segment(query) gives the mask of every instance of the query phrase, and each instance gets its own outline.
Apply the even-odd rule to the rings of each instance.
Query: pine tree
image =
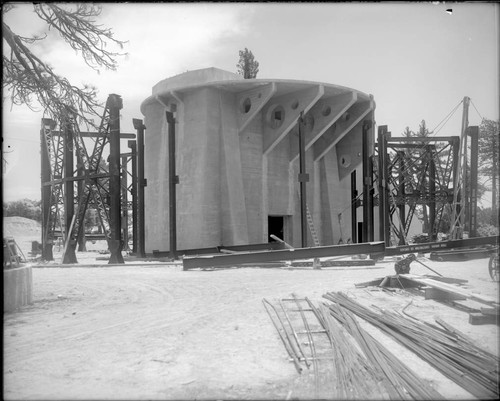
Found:
[[[259,63],[255,59],[253,53],[246,48],[239,51],[239,56],[240,58],[238,64],[236,65],[238,69],[238,73],[244,77],[244,79],[252,79],[256,78],[259,71]]]
[[[500,122],[486,119],[483,119],[480,128],[478,143],[479,151],[479,173],[491,180],[492,202],[492,224],[498,226],[498,197],[499,153],[499,146],[500,144],[499,129]]]

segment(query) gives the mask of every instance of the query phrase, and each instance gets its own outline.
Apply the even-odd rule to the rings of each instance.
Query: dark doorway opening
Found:
[[[284,236],[283,238],[284,232],[283,228],[284,226],[284,217],[282,216],[268,216],[268,241],[271,242],[275,242],[275,240],[271,238],[271,235],[275,235],[277,237],[283,240],[284,240]]]
[[[363,222],[358,222],[357,239],[357,243],[362,243],[363,241]]]

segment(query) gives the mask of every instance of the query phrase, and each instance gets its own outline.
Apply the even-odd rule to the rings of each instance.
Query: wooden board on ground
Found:
[[[466,289],[460,287],[445,283],[421,276],[410,274],[401,274],[400,277],[412,282],[417,283],[443,291],[454,294],[463,296],[467,299],[478,301],[478,302],[490,305],[494,305],[498,304],[498,299],[478,294],[473,293]]]

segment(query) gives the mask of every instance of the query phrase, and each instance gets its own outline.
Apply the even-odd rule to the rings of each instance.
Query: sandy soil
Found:
[[[467,334],[484,347],[497,354],[498,329],[496,325],[473,326],[468,323],[468,314],[446,305],[401,291],[396,293],[355,288],[353,284],[393,274],[393,263],[384,262],[371,267],[341,267],[318,270],[239,268],[209,271],[182,271],[181,264],[132,266],[70,267],[33,266],[34,304],[4,316],[4,399],[310,399],[314,397],[311,389],[312,375],[306,370],[301,376],[296,372],[262,304],[262,299],[275,300],[287,297],[292,293],[318,301],[327,291],[344,291],[364,304],[400,310],[414,300],[406,311],[413,316],[432,322],[436,316]],[[470,290],[489,296],[498,296],[498,284],[489,279],[486,258],[470,262],[424,262],[445,276],[468,279]],[[433,370],[430,366],[380,333],[373,333],[448,399],[470,399],[471,395]],[[79,263],[96,258],[97,253],[78,254]],[[413,263],[412,274],[429,274],[423,266]]]

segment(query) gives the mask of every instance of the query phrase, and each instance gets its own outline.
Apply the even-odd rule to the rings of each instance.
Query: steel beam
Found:
[[[136,138],[137,148],[137,256],[142,257],[146,257],[145,246],[145,187],[148,185],[144,175],[144,132],[146,128],[141,119],[133,119],[133,123],[134,127],[137,131],[137,140]]]
[[[385,247],[383,242],[370,243],[329,246],[305,248],[286,249],[271,251],[242,253],[238,254],[230,254],[210,256],[186,257],[183,258],[183,270],[210,267],[218,267],[251,263],[263,263],[281,261],[305,259],[311,259],[323,257],[329,257],[358,254],[384,253]]]

